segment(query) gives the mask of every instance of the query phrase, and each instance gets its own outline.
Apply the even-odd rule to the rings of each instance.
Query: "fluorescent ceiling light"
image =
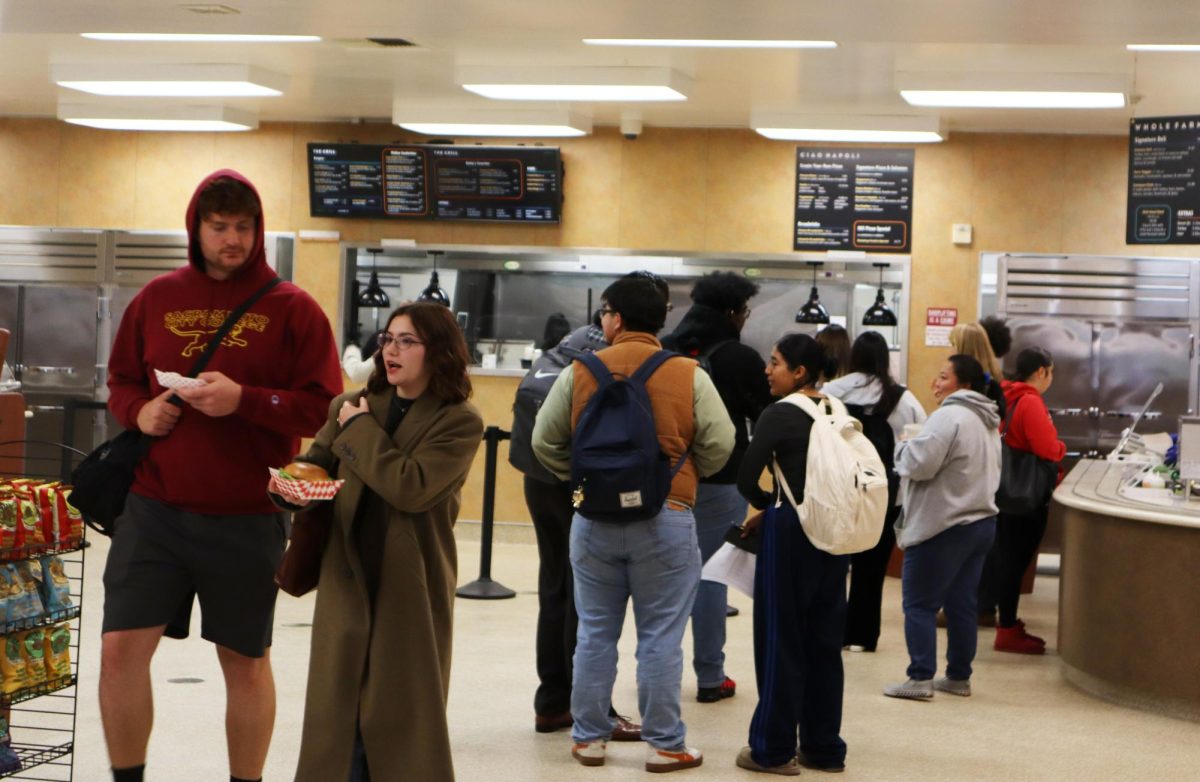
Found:
[[[833,41],[813,40],[748,40],[726,39],[649,39],[627,38],[584,38],[582,42],[588,45],[609,46],[654,47],[709,48],[756,48],[779,49],[831,48],[837,48],[837,43]]]
[[[52,67],[53,80],[60,86],[97,95],[112,96],[198,97],[268,97],[282,95],[288,84],[287,77],[247,65],[159,65],[155,64],[127,65],[95,65],[62,65]]]
[[[659,67],[584,67],[578,68],[498,69],[494,68],[460,68],[457,81],[464,89],[488,98],[501,100],[592,101],[682,101],[687,99],[686,93],[691,81],[672,69]]]
[[[755,112],[751,119],[752,128],[761,135],[774,140],[867,143],[934,143],[944,141],[947,135],[938,117],[849,115],[804,115]]]
[[[258,127],[257,116],[251,112],[227,107],[114,107],[99,105],[83,105],[61,104],[58,108],[58,118],[68,123],[109,130],[172,131],[238,131],[251,130]]]
[[[1130,51],[1161,52],[1200,52],[1200,44],[1127,44],[1126,49]]]
[[[1084,109],[1108,109],[1125,107],[1131,79],[1125,74],[1041,73],[970,73],[930,72],[926,73],[896,73],[896,86],[904,100],[911,105],[925,107],[980,108]]]
[[[592,131],[591,118],[566,108],[552,107],[497,109],[489,107],[472,109],[436,104],[418,104],[396,99],[393,108],[393,123],[401,127],[421,134],[453,137],[460,136],[509,137],[523,138],[532,137],[575,137],[587,135]]]
[[[178,33],[97,33],[81,33],[82,37],[95,40],[135,42],[222,42],[245,43],[292,43],[317,42],[322,40],[320,36],[310,35],[264,35],[242,34],[202,34]]]

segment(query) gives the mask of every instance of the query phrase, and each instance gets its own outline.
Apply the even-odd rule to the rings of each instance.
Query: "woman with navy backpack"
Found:
[[[850,414],[862,421],[864,434],[871,440],[888,470],[889,486],[888,511],[880,540],[874,548],[851,556],[849,593],[843,646],[854,652],[875,652],[880,632],[882,592],[887,566],[895,544],[894,525],[900,514],[899,479],[893,467],[895,443],[900,442],[906,424],[924,424],[927,417],[924,409],[912,393],[893,379],[890,372],[888,346],[884,336],[868,330],[855,338],[850,355],[850,373],[822,386],[822,392],[842,401]]]

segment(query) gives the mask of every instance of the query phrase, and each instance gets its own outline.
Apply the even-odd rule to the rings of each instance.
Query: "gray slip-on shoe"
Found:
[[[953,679],[946,677],[934,679],[933,684],[934,690],[963,697],[967,697],[971,695],[970,679],[962,680]]]
[[[925,700],[932,699],[934,695],[933,680],[915,680],[910,678],[904,682],[885,686],[882,693],[888,697],[918,700]]]
[[[747,746],[740,750],[736,759],[736,765],[741,768],[756,772],[779,775],[796,776],[802,774],[802,769],[795,757],[793,757],[783,764],[770,767],[763,766],[754,761],[751,748]]]

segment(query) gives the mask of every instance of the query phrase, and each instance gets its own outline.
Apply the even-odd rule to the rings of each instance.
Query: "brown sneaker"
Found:
[[[648,772],[659,773],[675,771],[700,766],[703,760],[702,752],[696,748],[686,747],[679,751],[660,749],[647,745],[645,768]]]
[[[761,773],[794,776],[800,775],[803,770],[794,756],[782,765],[769,767],[763,766],[754,761],[751,748],[747,745],[739,753],[736,759],[736,765],[741,768]]]
[[[611,735],[610,740],[614,741],[633,742],[642,740],[641,731],[641,725],[635,723],[623,716],[617,715],[616,720],[616,725],[613,730]]]

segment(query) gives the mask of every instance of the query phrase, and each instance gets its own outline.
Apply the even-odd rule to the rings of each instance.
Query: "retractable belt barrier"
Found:
[[[474,599],[503,599],[515,597],[516,592],[491,579],[492,542],[494,527],[494,511],[498,454],[498,446],[500,442],[511,438],[511,433],[493,425],[485,429],[483,437],[485,448],[485,468],[482,507],[482,515],[480,569],[479,578],[459,588],[455,594],[460,597]]]

